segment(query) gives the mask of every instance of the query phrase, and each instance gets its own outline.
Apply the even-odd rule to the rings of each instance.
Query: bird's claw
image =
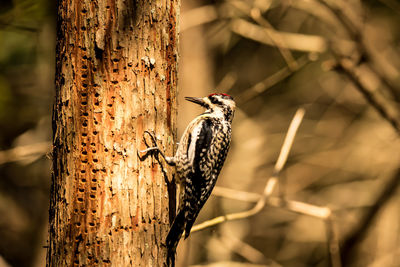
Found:
[[[147,154],[149,152],[158,150],[158,147],[150,147],[144,150],[140,150],[139,153],[143,153]]]
[[[159,149],[156,142],[156,138],[155,138],[154,134],[147,130],[145,130],[144,133],[145,134],[149,135],[152,141],[153,145],[151,146],[148,144],[146,139],[145,135],[143,135],[143,139],[145,144],[147,147],[147,148],[143,150],[139,150],[137,153],[140,160],[144,159],[147,156],[149,152],[158,151],[159,151]]]
[[[154,146],[156,147],[157,146],[156,139],[154,135],[154,134],[147,130],[146,131],[145,129],[144,134],[148,134],[150,137],[153,143],[153,147]],[[143,138],[145,143],[147,147],[150,147],[147,143],[145,136],[143,134]]]

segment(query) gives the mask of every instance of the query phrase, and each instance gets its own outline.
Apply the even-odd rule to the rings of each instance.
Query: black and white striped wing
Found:
[[[185,181],[185,208],[186,217],[191,219],[186,222],[185,233],[185,239],[189,234],[192,226],[199,212],[209,197],[216,183],[216,181],[223,165],[230,145],[231,135],[231,131],[228,125],[223,125],[213,118],[208,117],[202,120],[196,127],[196,134],[193,135],[188,146],[188,154],[189,160],[193,160],[192,169],[187,174]]]

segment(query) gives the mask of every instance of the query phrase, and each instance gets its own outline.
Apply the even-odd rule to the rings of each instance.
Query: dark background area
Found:
[[[329,244],[334,242],[328,231],[335,228],[339,241],[343,266],[400,266],[399,234],[400,222],[398,189],[400,153],[400,120],[398,103],[400,98],[400,4],[394,0],[349,1],[307,0],[290,1],[256,0],[196,1],[182,0],[180,53],[179,134],[201,110],[183,100],[183,96],[203,96],[216,91],[232,94],[238,105],[233,127],[234,138],[231,151],[218,183],[219,187],[260,194],[272,172],[291,120],[298,108],[303,107],[306,112],[273,196],[292,201],[308,204],[303,213],[294,212],[293,208],[268,205],[254,216],[217,225],[192,234],[180,247],[179,260],[181,265],[212,264],[216,266],[234,266],[239,263],[245,266],[330,266]],[[44,266],[47,240],[47,221],[50,174],[51,112],[54,93],[54,82],[56,7],[52,0],[1,0],[0,5],[0,266]],[[220,215],[246,210],[254,206],[254,199],[240,200],[237,193],[227,197],[218,192],[211,197],[198,219],[199,223]],[[308,214],[318,207],[326,208],[333,213],[329,220]]]

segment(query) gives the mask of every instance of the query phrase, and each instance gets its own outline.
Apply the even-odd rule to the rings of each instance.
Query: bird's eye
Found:
[[[210,99],[211,103],[217,105],[223,105],[223,104],[218,97],[214,96],[211,96]]]

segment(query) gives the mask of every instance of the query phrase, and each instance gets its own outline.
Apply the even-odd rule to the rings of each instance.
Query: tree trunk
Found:
[[[173,154],[176,128],[177,57],[179,0],[152,1],[140,0],[110,0],[100,1],[78,0],[59,0],[58,7],[56,81],[56,99],[53,116],[53,172],[50,211],[49,245],[47,259],[47,266],[161,266],[165,264],[167,253],[164,243],[170,226],[169,205],[169,196],[164,169],[150,156],[142,161],[138,158],[137,151],[146,147],[143,141],[143,132],[147,130],[154,131],[159,139],[158,144],[169,155]]]

